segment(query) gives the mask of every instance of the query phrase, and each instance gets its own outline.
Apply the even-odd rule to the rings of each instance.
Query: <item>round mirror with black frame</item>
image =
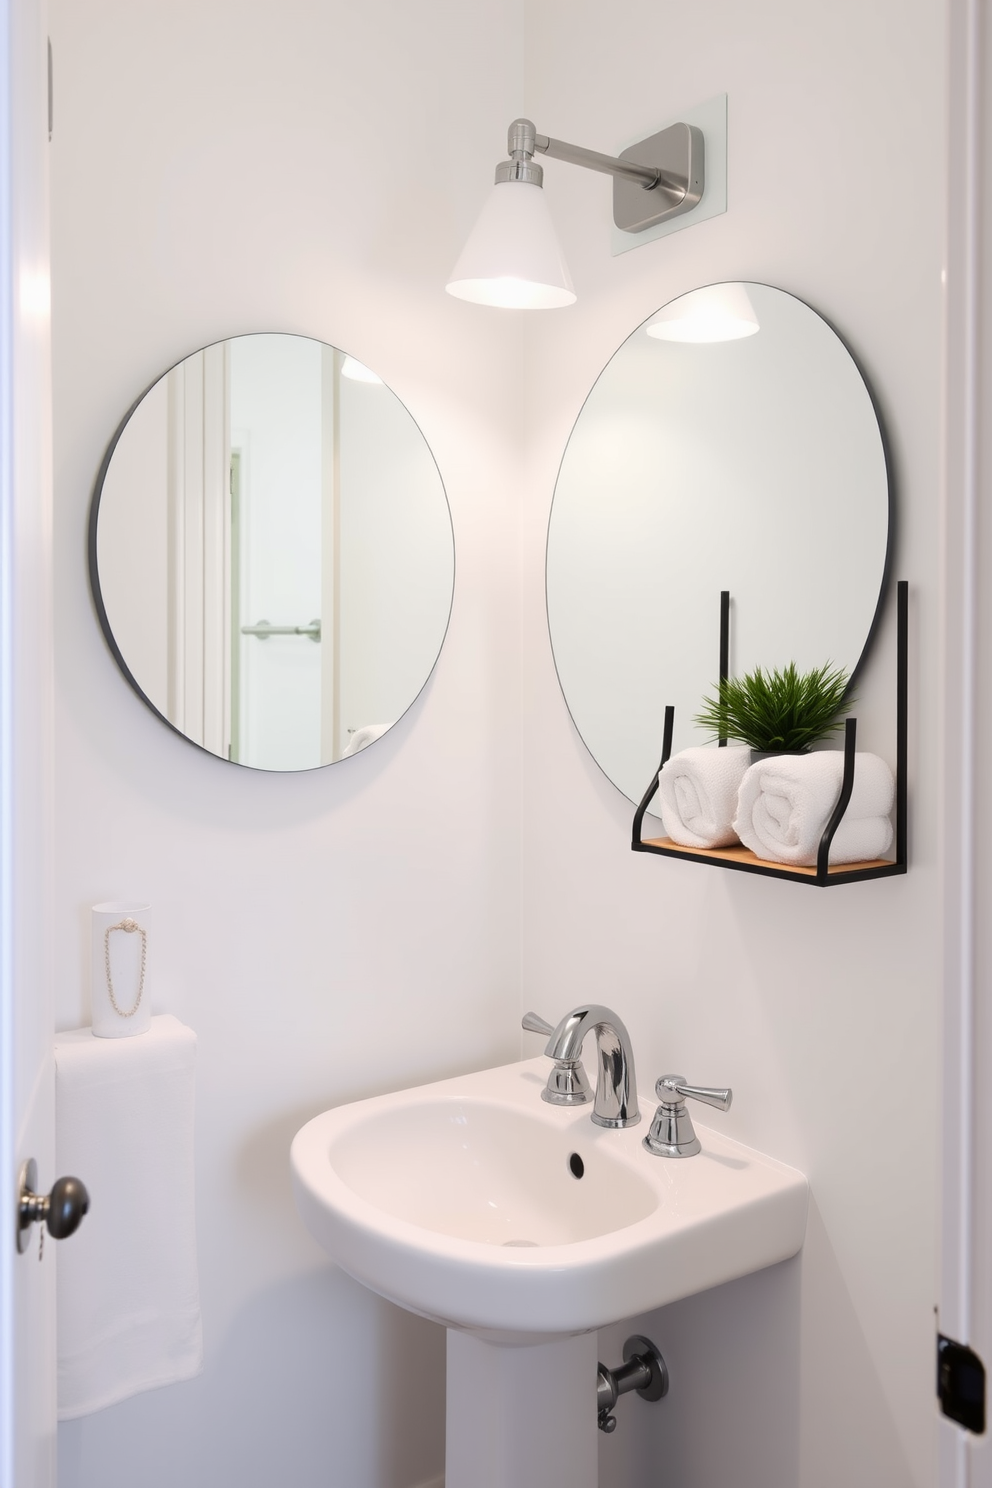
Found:
[[[831,663],[856,679],[878,622],[888,578],[893,498],[890,464],[878,410],[858,364],[833,327],[798,297],[759,283],[704,286],[666,305],[630,335],[604,369],[583,404],[562,459],[550,516],[547,550],[547,605],[554,660],[568,708],[585,745],[612,782],[633,802],[641,797],[660,758],[666,704],[675,705],[675,749],[707,741],[693,720],[720,677],[720,592],[731,593],[730,675],[795,663],[803,670]]]
[[[454,577],[453,533],[446,495],[432,452],[410,413],[377,375],[340,349],[294,334],[254,334],[213,343],[179,362],[142,393],[116,431],[98,474],[89,520],[89,567],[96,610],[109,647],[132,688],[163,721],[195,745],[229,762],[269,771],[300,771],[328,765],[358,752],[386,732],[414,702],[436,664],[450,616]]]

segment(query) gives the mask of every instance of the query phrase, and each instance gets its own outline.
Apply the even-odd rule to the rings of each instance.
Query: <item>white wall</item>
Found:
[[[519,907],[524,904],[522,999],[552,1017],[588,994],[616,1005],[633,1032],[643,1087],[665,1068],[736,1086],[725,1129],[807,1170],[815,1195],[803,1258],[644,1320],[672,1364],[673,1392],[659,1407],[624,1402],[620,1431],[602,1442],[604,1488],[672,1478],[691,1488],[927,1484],[932,1466],[937,993],[936,742],[940,213],[929,194],[943,177],[942,0],[844,0],[816,11],[781,0],[658,5],[647,0],[530,0],[527,18],[489,0],[331,5],[320,0],[56,0],[54,194],[59,876],[54,904],[62,1027],[85,1019],[85,907],[100,898],[145,895],[157,905],[156,998],[200,1033],[199,1215],[207,1368],[199,1381],[150,1394],[62,1429],[62,1488],[265,1488],[276,1482],[406,1488],[440,1470],[441,1352],[436,1331],[377,1302],[327,1265],[296,1222],[286,1184],[287,1141],[307,1115],[337,1100],[504,1058],[517,1048]],[[776,282],[822,310],[851,342],[879,393],[892,439],[901,507],[896,572],[913,580],[912,870],[907,878],[821,892],[630,854],[629,808],[578,743],[556,684],[543,609],[543,543],[557,463],[586,390],[625,334],[663,301],[699,283],[731,276]],[[175,739],[133,698],[104,648],[86,596],[83,537],[89,489],[105,442],[136,391],[179,356],[217,337],[258,329],[298,330],[347,348],[382,375],[408,405],[436,454],[453,509],[458,569],[452,626],[435,676],[411,714],[374,749],[317,775],[272,778],[233,770]],[[527,323],[446,299],[442,280],[486,191],[508,122],[524,105],[542,130],[605,149],[725,90],[730,96],[729,213],[615,259],[609,257],[609,182],[549,161],[545,178],[580,298],[575,308]],[[892,626],[863,679],[866,743],[892,754]],[[517,498],[523,489],[523,631],[518,628]],[[524,375],[532,409],[526,452],[518,447]],[[603,1355],[617,1356],[627,1325],[604,1334]],[[526,79],[505,39],[525,34]],[[453,121],[444,170],[430,171]],[[522,896],[516,806],[523,799]]]
[[[258,0],[59,0],[51,15],[57,92],[53,163],[57,573],[57,892],[51,910],[62,1028],[87,1019],[86,907],[102,898],[144,896],[155,905],[154,1002],[198,1031],[198,1213],[206,1363],[204,1376],[63,1427],[60,1446],[62,1488],[270,1488],[275,1485],[407,1488],[440,1472],[443,1447],[443,1338],[439,1330],[399,1313],[332,1269],[295,1217],[286,1160],[291,1135],[308,1116],[340,1100],[510,1058],[517,1052],[519,716],[515,413],[519,328],[449,299],[442,286],[483,193],[508,118],[520,109],[520,75],[491,37],[516,21],[514,5],[435,0],[413,6]],[[382,743],[321,773],[277,777],[230,768],[171,735],[133,696],[105,648],[87,596],[84,534],[90,490],[105,444],[134,395],[177,358],[219,337],[257,330],[298,331],[346,348],[379,372],[409,408],[433,449],[451,501],[459,575],[450,630],[436,673],[418,703]],[[458,120],[449,170],[431,180],[442,120]]]
[[[828,7],[797,6],[789,0],[710,0],[691,6],[640,0],[544,0],[530,12],[526,111],[540,131],[608,151],[723,91],[729,95],[728,213],[612,259],[608,180],[548,162],[544,180],[579,297],[575,308],[534,319],[525,347],[531,421],[525,513],[524,1000],[551,1018],[585,995],[613,1004],[630,1022],[642,1086],[667,1069],[735,1088],[735,1105],[720,1127],[806,1170],[814,1194],[803,1259],[641,1321],[672,1363],[671,1398],[641,1415],[636,1401],[602,1449],[604,1485],[675,1481],[702,1488],[723,1480],[748,1488],[929,1484],[933,1472],[937,1062],[939,1058],[937,799],[938,528],[943,140],[943,7],[935,0],[841,0]],[[698,284],[730,278],[759,279],[794,292],[828,317],[852,345],[879,397],[891,437],[900,505],[895,574],[911,580],[911,871],[907,877],[821,891],[630,853],[630,807],[583,750],[555,685],[542,593],[544,533],[559,458],[586,391],[625,335],[662,303]],[[894,634],[890,622],[860,687],[865,745],[893,758]],[[926,179],[930,206],[916,210]],[[613,1355],[627,1333],[613,1329]]]

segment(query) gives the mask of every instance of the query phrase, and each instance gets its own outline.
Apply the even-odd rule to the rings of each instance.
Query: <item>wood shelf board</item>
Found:
[[[683,846],[665,837],[656,839],[645,839],[643,846],[668,855],[697,858],[718,863],[727,863],[759,870],[776,875],[802,876],[816,879],[816,866],[796,865],[761,859],[749,849],[741,845],[719,848],[699,848]],[[867,860],[851,863],[829,865],[828,873],[833,876],[898,868],[894,860]]]

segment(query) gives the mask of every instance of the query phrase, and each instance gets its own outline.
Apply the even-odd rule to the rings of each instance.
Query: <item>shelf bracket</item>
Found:
[[[818,850],[815,872],[798,872],[788,866],[714,855],[643,841],[643,820],[658,790],[660,772],[671,756],[674,727],[674,706],[666,706],[661,760],[635,812],[632,827],[632,850],[781,878],[822,887],[907,873],[908,863],[908,581],[900,580],[897,585],[896,741],[895,806],[895,859],[875,866],[855,865],[829,869],[829,849],[850,801],[855,779],[857,722],[852,716],[845,720],[844,765],[840,794],[822,835]],[[720,669],[721,683],[729,675],[729,591],[720,591]],[[728,742],[722,737],[718,745]]]

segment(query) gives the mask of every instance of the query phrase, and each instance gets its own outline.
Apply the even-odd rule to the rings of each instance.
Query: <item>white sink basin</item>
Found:
[[[487,1339],[522,1342],[576,1334],[637,1314],[785,1259],[800,1250],[805,1230],[808,1184],[801,1173],[698,1124],[703,1152],[684,1161],[654,1157],[640,1145],[656,1103],[641,1093],[642,1122],[625,1130],[600,1129],[590,1121],[591,1106],[561,1109],[540,1100],[550,1063],[540,1058],[337,1107],[307,1123],[293,1141],[291,1163],[297,1206],[309,1231],[344,1270],[386,1298],[452,1328],[470,1330]]]

